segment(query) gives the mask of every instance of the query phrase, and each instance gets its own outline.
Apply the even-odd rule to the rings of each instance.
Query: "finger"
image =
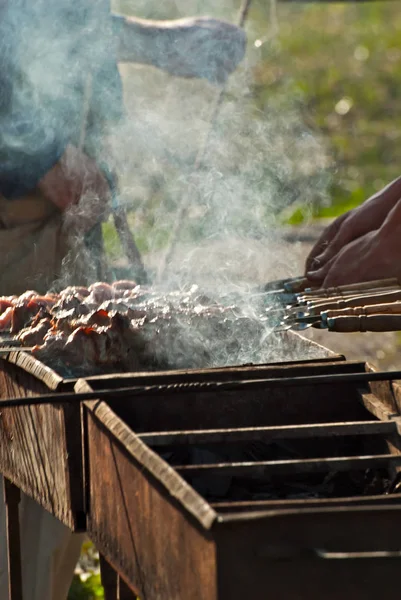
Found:
[[[358,227],[358,223],[354,217],[350,215],[346,222],[343,223],[332,240],[323,252],[314,259],[315,263],[321,267],[340,253],[342,249],[346,247],[348,244],[362,236],[366,233],[364,228]]]
[[[333,264],[331,269],[328,272],[323,282],[322,287],[326,288],[329,287],[335,287],[341,285],[346,285],[356,283],[361,280],[357,272],[352,269],[347,271],[346,265],[343,264],[343,261],[338,261]]]
[[[314,267],[317,267],[317,263],[314,264],[315,259],[319,256],[322,255],[331,241],[336,235],[344,221],[349,215],[349,213],[345,213],[339,217],[325,229],[319,238],[310,252],[306,260],[306,273]]]
[[[318,269],[309,271],[306,274],[307,278],[312,282],[315,284],[318,282],[323,282],[327,276],[328,273],[331,267],[336,259],[336,257],[334,257],[324,265]]]
[[[364,275],[365,268],[360,261],[355,261],[354,256],[358,254],[358,250],[354,251],[353,249],[355,245],[351,243],[351,245],[344,249],[337,255],[327,263],[326,274],[322,286],[325,287],[334,287],[340,285],[346,285],[370,279]]]

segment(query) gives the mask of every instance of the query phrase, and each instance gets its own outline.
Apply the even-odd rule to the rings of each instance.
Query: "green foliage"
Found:
[[[68,600],[104,600],[104,591],[101,582],[99,563],[99,555],[92,543],[87,539],[82,546],[80,559],[76,569],[72,584],[68,596]]]
[[[259,49],[260,57],[254,69],[255,82],[253,86],[254,99],[258,107],[268,113],[284,95],[295,101],[313,130],[324,134],[332,159],[332,179],[329,205],[312,206],[312,216],[334,216],[357,205],[379,189],[386,183],[400,174],[401,152],[401,112],[399,106],[401,91],[401,49],[400,45],[401,15],[397,3],[390,2],[296,5],[279,4],[277,13],[278,33],[273,42],[269,37],[265,2],[257,2],[251,15],[254,37],[263,42]],[[289,222],[295,223],[303,219],[301,207],[296,207],[288,217]]]
[[[104,600],[104,595],[103,588],[101,584],[100,574],[93,574],[88,577],[83,579],[79,576],[75,574],[68,596],[68,600]]]
[[[216,147],[211,150],[211,162],[222,174],[222,181],[234,181],[238,172],[243,173],[250,202],[231,209],[230,221],[225,225],[234,227],[252,213],[252,200],[266,197],[265,208],[257,213],[261,229],[283,208],[281,221],[299,223],[310,217],[331,217],[356,206],[400,174],[401,154],[401,112],[398,107],[401,94],[401,13],[397,2],[291,3],[254,0],[247,22],[248,43],[246,63],[230,79],[222,112],[230,116],[219,121],[221,138],[226,140],[221,155]],[[191,114],[194,121],[198,111],[207,122],[215,93],[213,86],[171,78],[151,70],[139,78],[137,71],[126,69],[123,75],[128,111],[134,120],[141,120],[137,105],[150,106],[156,120],[163,108],[163,101],[159,105],[160,89],[167,89],[172,103],[156,131],[169,131],[172,122],[182,132],[175,140],[169,133],[165,139],[170,157],[153,156],[153,146],[122,181],[132,191],[153,160],[158,185],[145,181],[142,192],[128,202],[133,214],[131,221],[138,245],[143,252],[156,252],[166,245],[185,185],[177,185],[191,170],[201,139],[188,121],[190,135],[186,135],[186,110],[174,114],[174,101],[179,107],[182,97],[199,108]],[[134,12],[148,18],[172,18],[194,14],[207,14],[235,21],[240,2],[213,3],[209,0],[190,0],[180,5],[172,0],[162,3],[127,0],[114,0],[114,8],[128,14]],[[309,175],[295,165],[303,155],[302,135],[308,129],[322,149],[323,161]],[[214,236],[220,224],[213,221],[214,211],[205,209],[196,214],[192,224],[183,233],[182,239]],[[106,249],[114,259],[121,250],[113,228],[110,224],[105,226]],[[234,147],[240,157],[264,156],[264,166],[247,173],[244,163],[235,158]],[[134,138],[129,146],[131,154],[138,142]],[[199,207],[210,191],[206,186]],[[316,150],[309,160],[315,161]],[[256,184],[260,191],[250,189]]]

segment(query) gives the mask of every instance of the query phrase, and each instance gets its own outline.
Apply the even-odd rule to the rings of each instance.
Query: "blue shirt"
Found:
[[[109,0],[0,0],[0,193],[6,198],[11,199],[20,196],[34,188],[43,175],[58,161],[68,142],[78,145],[83,127],[86,129],[85,151],[96,159],[101,139],[122,116],[122,88],[117,66],[117,35],[110,13]]]

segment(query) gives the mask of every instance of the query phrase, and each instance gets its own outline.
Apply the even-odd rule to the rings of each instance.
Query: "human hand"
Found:
[[[342,247],[339,252],[326,262],[320,269],[308,274],[309,280],[323,287],[329,287],[384,278],[398,277],[401,282],[401,199],[394,206],[379,228],[368,232],[354,239]]]
[[[379,229],[386,217],[397,202],[401,197],[401,178],[398,178],[358,207],[342,215],[331,224],[323,233],[311,251],[306,261],[306,275],[313,277],[313,273],[318,272],[350,242],[370,232]]]
[[[165,27],[168,34],[168,45],[161,64],[157,65],[173,75],[190,78],[195,77],[207,79],[213,83],[223,84],[229,75],[233,72],[245,55],[246,41],[246,35],[244,30],[227,22],[207,17],[183,19],[179,21],[171,21],[171,28]]]
[[[60,211],[78,216],[77,223],[81,229],[88,230],[104,216],[111,196],[110,189],[106,179],[94,160],[70,143],[66,148],[64,153],[57,163],[48,171],[38,184],[38,188],[42,195],[56,205]]]

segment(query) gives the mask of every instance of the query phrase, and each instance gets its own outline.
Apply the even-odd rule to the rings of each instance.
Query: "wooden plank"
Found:
[[[24,352],[12,352],[7,358],[8,362],[12,363],[18,366],[26,372],[30,374],[38,380],[43,382],[49,390],[56,391],[62,386],[64,379],[50,368],[39,361],[32,356]]]
[[[392,381],[391,384],[392,390],[394,395],[395,401],[397,407],[397,411],[400,415],[401,413],[401,381]]]
[[[85,525],[84,520],[82,458],[79,407],[54,405],[30,406],[14,408],[0,408],[0,471],[23,491],[73,530],[82,529]],[[0,360],[0,397],[29,397],[38,394],[47,394],[55,388],[60,391],[69,389],[58,376],[36,361],[32,362],[30,356],[27,364],[24,356],[20,366],[4,360]],[[25,364],[29,371],[22,369]]]
[[[375,416],[379,419],[385,421],[391,419],[394,415],[393,411],[374,394],[369,392],[362,388],[357,388],[356,392],[361,403],[371,414]]]
[[[139,434],[138,438],[148,445],[154,447],[178,445],[197,445],[221,443],[228,444],[249,441],[257,441],[272,442],[273,440],[306,439],[321,437],[379,435],[383,436],[397,433],[397,424],[393,421],[362,421],[358,422],[324,423],[313,425],[306,425],[225,429],[218,429],[183,431],[172,431],[152,432]]]
[[[150,474],[164,487],[170,496],[178,500],[185,510],[201,524],[205,529],[209,529],[216,517],[215,513],[203,499],[184,481],[178,476],[174,469],[165,462],[142,442],[114,413],[104,402],[90,402],[86,404],[109,433],[111,438],[118,441],[130,455],[134,461],[140,465],[142,470],[146,470]]]
[[[94,414],[95,402],[84,407],[87,414],[88,467],[90,490],[90,506],[88,518],[88,533],[100,551],[141,598],[154,599],[158,598],[202,600],[216,600],[216,569],[214,544],[210,533],[183,508],[180,501],[138,461],[133,433],[117,428],[117,416],[113,431],[112,414],[106,427],[106,412],[97,410]],[[171,468],[166,465],[166,476]],[[166,463],[157,458],[161,465]]]
[[[400,411],[397,406],[397,403],[393,389],[392,381],[373,381],[369,383],[369,389],[376,397],[380,399],[381,403],[385,405],[389,412],[393,414],[400,413]],[[378,370],[368,363],[367,362],[365,367],[367,372],[375,372]]]

